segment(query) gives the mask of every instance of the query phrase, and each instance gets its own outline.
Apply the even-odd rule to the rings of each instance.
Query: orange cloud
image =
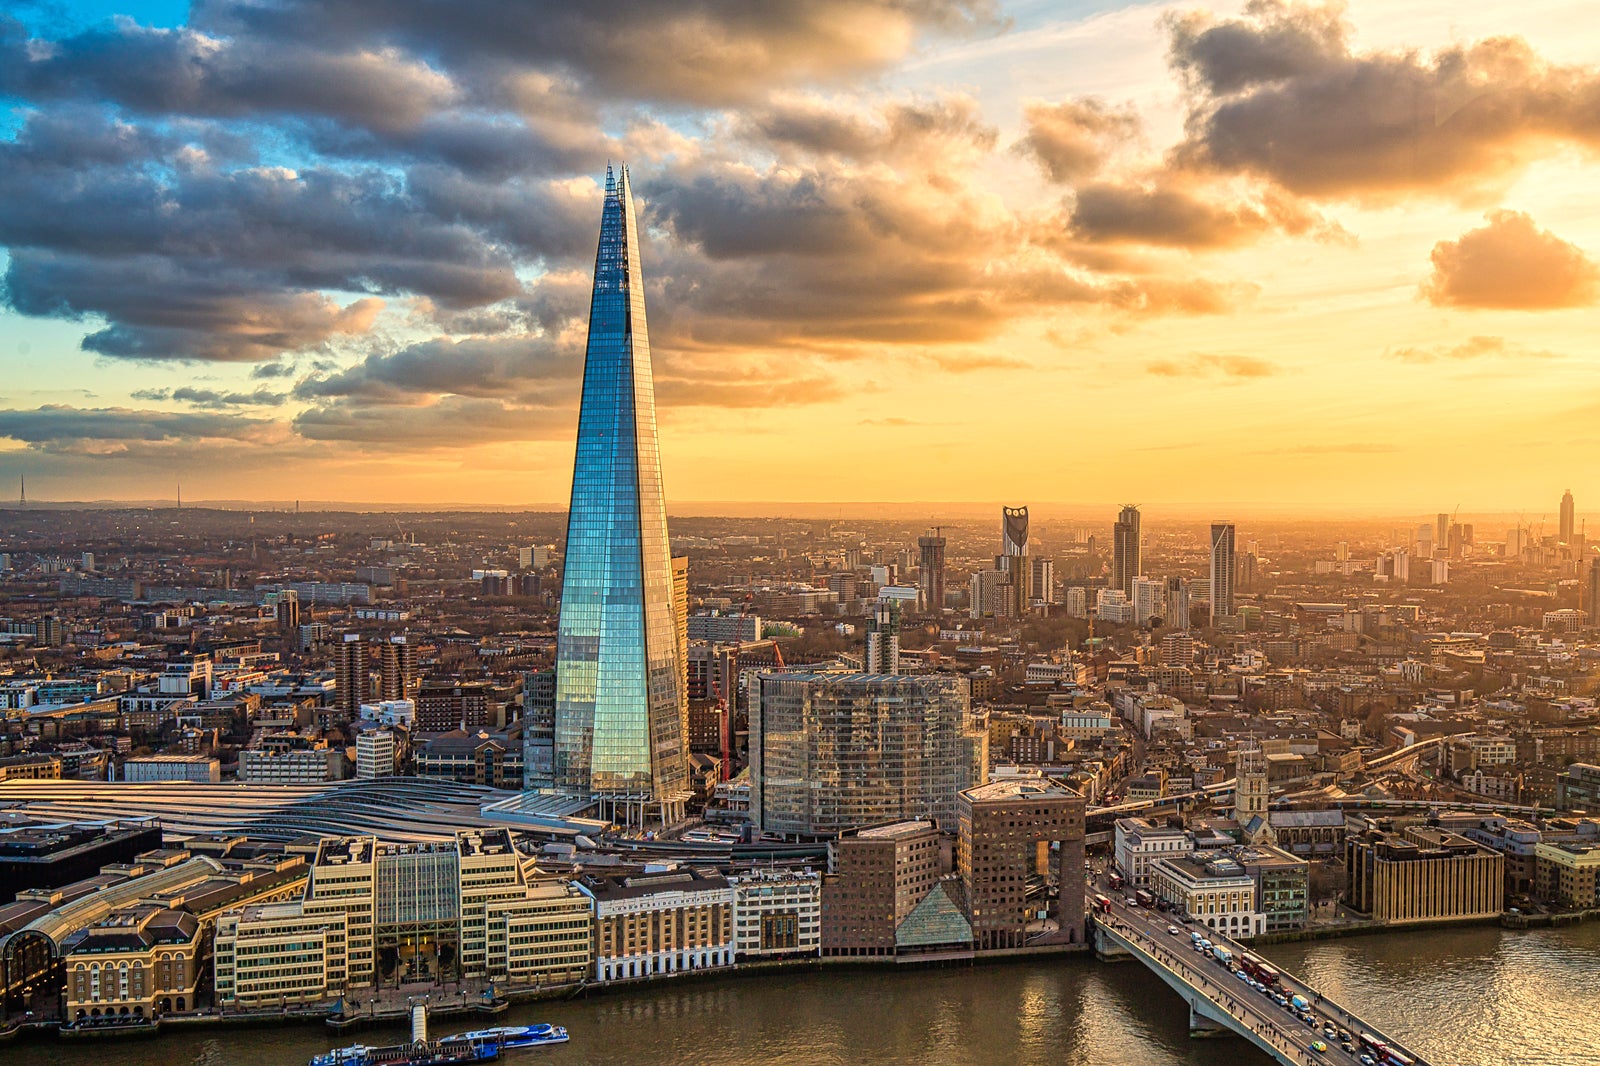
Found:
[[[1453,241],[1441,241],[1432,250],[1433,273],[1422,287],[1422,295],[1433,305],[1474,309],[1550,310],[1590,305],[1595,300],[1600,271],[1580,248],[1537,226],[1527,214],[1511,211],[1498,211],[1488,215],[1488,224]]]

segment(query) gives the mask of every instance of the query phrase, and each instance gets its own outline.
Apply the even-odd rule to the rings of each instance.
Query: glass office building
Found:
[[[686,745],[679,701],[680,676],[673,604],[673,582],[658,448],[650,354],[635,216],[626,167],[616,176],[608,170],[593,289],[564,566],[557,653],[553,764],[554,785],[560,792],[592,796],[600,802],[600,815],[627,824],[678,820],[687,791]]]

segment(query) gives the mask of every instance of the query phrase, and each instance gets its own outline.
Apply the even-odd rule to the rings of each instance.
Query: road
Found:
[[[1125,904],[1121,896],[1112,894],[1108,886],[1090,881],[1090,891],[1113,899],[1111,914],[1095,916],[1134,942],[1171,971],[1179,975],[1269,1043],[1289,1061],[1298,1064],[1322,1063],[1337,1066],[1363,1066],[1360,1049],[1352,1053],[1344,1050],[1337,1032],[1330,1036],[1321,1027],[1327,1022],[1353,1036],[1370,1027],[1336,1003],[1323,1000],[1315,990],[1285,973],[1281,979],[1284,995],[1300,994],[1308,1000],[1317,1024],[1313,1027],[1265,993],[1256,990],[1217,961],[1192,949],[1191,929],[1233,951],[1236,958],[1244,949],[1200,925],[1184,924],[1184,918]],[[1317,1040],[1327,1045],[1321,1053],[1310,1047]]]

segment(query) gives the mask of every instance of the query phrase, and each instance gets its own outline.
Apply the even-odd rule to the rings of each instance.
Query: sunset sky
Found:
[[[1362,512],[1549,510],[1566,487],[1589,509],[1600,429],[1600,209],[1600,26],[1592,2],[1379,0],[1338,5],[915,0],[476,2],[457,0],[202,0],[196,3],[22,1],[0,19],[0,497],[87,499],[219,499],[564,505],[570,476],[588,295],[607,160],[628,162],[638,194],[667,493],[675,501],[1003,501],[1281,507]]]

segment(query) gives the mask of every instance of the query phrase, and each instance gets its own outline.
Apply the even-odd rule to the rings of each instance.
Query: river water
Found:
[[[1083,956],[935,970],[829,969],[793,976],[735,976],[513,1008],[500,1024],[555,1023],[568,1027],[573,1041],[561,1047],[508,1054],[510,1063],[748,1066],[893,1064],[1043,1066],[1249,1066],[1269,1060],[1237,1038],[1197,1040],[1188,1036],[1186,1008],[1173,992],[1135,962],[1105,964]],[[1600,923],[1555,930],[1506,931],[1493,927],[1406,933],[1271,947],[1263,952],[1440,1066],[1597,1066],[1600,1062]],[[47,1066],[300,1066],[338,1039],[320,1028],[305,1026],[162,1036],[142,1041],[77,1044],[31,1041],[0,1049],[0,1062]],[[342,1042],[388,1043],[406,1038],[398,1027],[347,1036]],[[469,1026],[442,1019],[435,1028],[440,1034]]]

